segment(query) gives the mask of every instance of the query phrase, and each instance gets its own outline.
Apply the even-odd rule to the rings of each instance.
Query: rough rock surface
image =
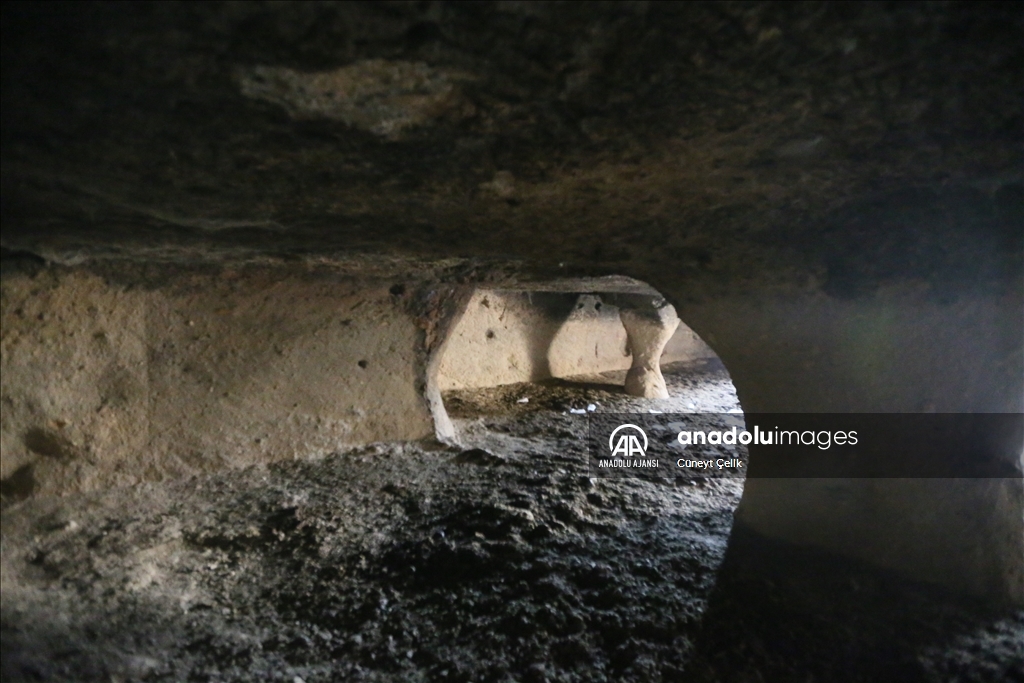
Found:
[[[601,410],[735,410],[735,395],[721,365],[673,366],[666,374],[676,400],[644,401],[621,393],[622,371],[599,386],[562,380],[448,395],[465,443],[461,451],[416,443],[376,445],[336,454],[318,463],[281,463],[126,490],[26,501],[3,512],[2,672],[4,680],[90,680],[465,681],[740,681],[754,680],[905,681],[1004,681],[1024,665],[1024,617],[993,616],[937,591],[804,551],[755,556],[774,573],[751,575],[742,555],[759,541],[725,547],[743,482],[728,479],[680,485],[588,478],[580,449],[586,421],[565,409],[597,401]]]
[[[462,280],[438,289],[436,312],[496,269],[528,282],[567,276],[620,274],[653,285],[725,362],[746,411],[1022,411],[1024,399],[1024,16],[1015,2],[841,3],[466,3],[4,3],[1,10],[0,263],[84,265],[98,258],[186,267],[343,259],[366,266],[410,258],[459,265]],[[1009,477],[992,485],[966,481],[842,482],[846,505],[834,505],[826,486],[802,494],[786,482],[745,488],[740,516],[774,539],[827,549],[908,575],[986,597],[996,605],[1024,604],[1024,481]],[[76,457],[86,442],[47,420],[23,443],[50,463]],[[899,605],[915,623],[943,623],[939,598]],[[429,368],[436,368],[446,315],[423,320]],[[848,641],[837,636],[813,650],[835,666],[813,676],[832,679]],[[766,627],[749,659],[779,651],[778,635],[802,630]],[[838,582],[821,596],[854,596],[835,611],[839,623],[861,602]],[[20,467],[3,480],[4,491],[25,489]],[[973,676],[975,659],[965,654],[965,673],[946,667],[947,678]],[[997,453],[1020,472],[1016,443]],[[245,83],[259,72],[272,88],[258,93]],[[440,406],[438,388],[427,385],[429,406]],[[885,604],[886,582],[872,595]]]
[[[122,261],[89,268],[53,267],[32,273],[7,274],[0,285],[0,370],[2,475],[5,480],[17,473],[32,485],[4,490],[4,502],[35,493],[47,495],[162,479],[275,460],[317,458],[341,447],[389,439],[417,439],[435,432],[422,389],[424,321],[415,296],[425,279],[406,273],[396,280],[351,273],[335,265],[249,266],[234,268],[135,267]]]
[[[720,290],[784,285],[850,296],[894,276],[920,278],[946,297],[962,283],[985,284],[1003,268],[990,248],[1019,244],[1017,232],[954,220],[960,206],[996,198],[991,212],[1019,211],[1021,196],[1021,17],[1012,4],[657,3],[601,4],[328,3],[305,6],[231,3],[218,5],[69,5],[53,11],[30,4],[10,6],[3,14],[3,243],[61,259],[81,258],[82,251],[200,259],[263,250],[283,254],[338,251],[528,259],[532,267],[630,274],[668,292],[651,274],[683,281],[689,298]],[[369,78],[367,65],[388,63],[463,71],[475,78],[460,86],[473,109],[471,116],[409,127],[393,142],[329,116],[295,122],[286,106],[248,97],[238,81],[239,71],[273,67],[278,74],[336,73]],[[899,215],[886,226],[864,219],[865,210],[895,201],[920,204],[924,215]],[[975,235],[947,251],[946,233]],[[909,248],[918,256],[909,266],[900,259]],[[373,87],[387,90],[388,74]]]
[[[503,384],[598,373],[628,368],[634,355],[619,313],[622,305],[633,305],[633,301],[618,301],[628,297],[597,289],[593,293],[475,290],[461,318],[453,329],[438,370],[438,384],[442,390],[487,387]],[[672,362],[714,357],[714,352],[688,327],[681,324],[655,361]]]

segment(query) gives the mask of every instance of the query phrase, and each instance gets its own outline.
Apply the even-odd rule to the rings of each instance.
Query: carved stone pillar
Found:
[[[679,324],[679,319],[673,306],[662,300],[652,300],[649,304],[620,309],[620,317],[627,333],[628,342],[632,353],[632,364],[627,374],[625,385],[626,393],[635,396],[649,398],[669,398],[665,381],[660,369],[660,358],[665,347]]]

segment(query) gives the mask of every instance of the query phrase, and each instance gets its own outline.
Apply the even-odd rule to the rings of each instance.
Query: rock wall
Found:
[[[459,323],[454,328],[439,369],[438,382],[442,390],[482,387],[629,369],[631,354],[614,295],[584,294],[580,295],[557,292],[532,292],[480,289],[473,294]],[[681,324],[669,342],[662,357],[662,363],[711,357],[715,354],[691,329]]]
[[[2,332],[0,336],[0,400],[3,405],[0,467],[5,499],[119,485],[274,460],[315,457],[349,444],[419,438],[433,434],[433,423],[422,393],[422,331],[400,297],[389,292],[388,282],[358,282],[334,273],[282,268],[247,268],[210,271],[166,268],[155,274],[48,267],[36,273],[5,274],[2,283]]]
[[[952,413],[1021,412],[1024,355],[1019,344],[1024,306],[1018,293],[965,295],[944,303],[921,288],[892,287],[867,296],[844,300],[819,293],[798,296],[734,299],[681,307],[680,312],[713,346],[729,370],[745,412],[800,412],[837,413],[936,412]],[[736,521],[766,536],[860,558],[918,579],[935,582],[999,602],[1024,603],[1024,483],[1019,477],[1002,479],[748,479]],[[1022,468],[1022,443],[1002,443],[998,455],[1019,473]],[[956,458],[957,452],[935,452],[935,459]],[[671,292],[671,284],[654,282],[662,291]]]

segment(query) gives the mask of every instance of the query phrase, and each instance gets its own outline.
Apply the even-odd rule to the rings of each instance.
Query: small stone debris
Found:
[[[460,464],[469,464],[485,466],[491,466],[503,464],[505,460],[503,457],[493,454],[483,449],[477,448],[473,448],[462,452],[455,456],[454,462]]]

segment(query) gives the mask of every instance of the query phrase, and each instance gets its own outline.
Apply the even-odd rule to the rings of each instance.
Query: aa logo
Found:
[[[648,440],[644,431],[638,426],[631,424],[624,424],[614,429],[609,438],[609,448],[613,457],[618,456],[629,458],[644,458],[648,447]]]

